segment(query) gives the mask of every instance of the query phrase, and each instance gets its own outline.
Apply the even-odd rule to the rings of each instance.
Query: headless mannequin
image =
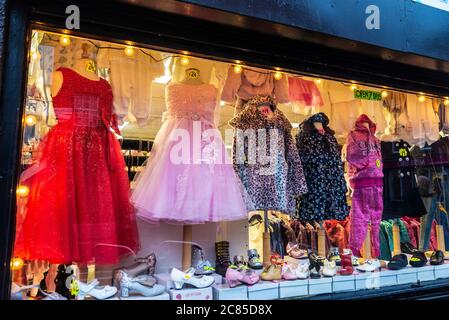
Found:
[[[318,132],[319,134],[324,135],[325,131],[324,132],[323,124],[320,122],[314,122],[313,124],[315,128]]]
[[[193,68],[188,68],[187,70],[186,68],[184,79],[179,83],[194,85],[200,85],[204,83],[201,79],[201,74],[199,69]]]
[[[87,79],[95,81],[99,81],[100,77],[96,73],[96,69],[94,61],[91,59],[91,55],[89,51],[91,47],[85,42],[82,46],[82,52],[81,57],[74,65],[71,69],[83,77],[87,78]],[[53,97],[56,96],[63,84],[63,75],[61,71],[56,71],[53,73],[53,77],[51,90],[51,94]]]

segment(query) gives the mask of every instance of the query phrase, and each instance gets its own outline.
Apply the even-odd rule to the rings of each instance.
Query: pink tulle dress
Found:
[[[166,101],[168,113],[168,118],[163,124],[155,139],[150,156],[143,171],[136,177],[135,186],[131,199],[137,210],[137,216],[149,222],[165,221],[171,223],[190,224],[235,220],[247,218],[247,207],[244,199],[242,186],[233,169],[232,162],[228,156],[220,134],[214,123],[214,116],[218,93],[216,88],[209,84],[199,84],[171,83],[166,88]]]

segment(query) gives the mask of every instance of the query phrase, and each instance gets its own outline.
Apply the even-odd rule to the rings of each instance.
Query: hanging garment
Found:
[[[350,220],[351,218],[351,230],[349,239],[350,247],[353,252],[356,256],[361,256],[360,251],[363,245],[369,225],[371,224],[371,253],[372,257],[378,257],[380,253],[379,236],[380,224],[382,216],[383,205],[382,198],[382,186],[372,186],[372,187],[355,188],[352,195],[352,202]]]
[[[385,260],[391,260],[394,249],[393,229],[393,225],[396,224],[399,228],[399,233],[400,243],[406,243],[411,241],[408,234],[407,227],[401,219],[391,219],[389,220],[383,220],[380,225],[380,259]]]
[[[414,164],[414,160],[410,151],[410,144],[402,140],[392,142],[381,142],[382,157],[384,178],[383,183],[384,190],[383,195],[384,204],[383,219],[399,218],[404,216],[417,217],[421,216],[427,213],[426,209],[421,199],[415,176],[416,169]]]
[[[422,102],[419,101],[417,96],[413,94],[407,94],[407,112],[412,128],[412,134],[413,140],[408,142],[424,147],[425,143],[431,144],[439,139],[439,119],[433,108],[431,99],[427,99]]]
[[[236,129],[233,148],[234,167],[243,184],[250,198],[255,210],[272,210],[290,214],[295,211],[295,198],[307,192],[307,188],[300,159],[291,135],[292,125],[284,115],[276,106],[273,99],[268,96],[255,96],[248,101],[243,110],[230,120],[229,124]],[[273,116],[270,120],[257,109],[260,104],[269,104],[273,112]]]
[[[299,154],[303,167],[307,185],[309,192],[299,198],[297,213],[298,219],[305,221],[340,220],[344,220],[349,212],[348,206],[346,200],[347,187],[344,177],[343,166],[338,145],[332,130],[328,126],[329,121],[327,116],[323,113],[319,113],[314,115],[304,122],[296,138],[297,146]],[[320,134],[315,128],[313,122],[318,122],[322,123],[324,130],[324,134]]]
[[[241,73],[235,73],[233,67],[234,66],[229,66],[228,74],[221,94],[221,100],[230,103],[237,101],[236,108],[236,113],[240,112],[244,104],[251,98],[257,95],[264,96],[269,96],[275,99],[276,103],[289,103],[289,96],[288,81],[286,76],[284,76],[280,79],[276,80],[273,73],[262,69],[252,70],[244,68]]]
[[[332,118],[333,128],[337,137],[346,137],[348,133],[353,127],[354,124],[357,119],[362,113],[362,105],[360,100],[351,100],[351,101],[335,103],[332,104]]]
[[[386,110],[382,105],[382,101],[370,100],[361,100],[361,112],[369,117],[376,125],[376,130],[375,135],[378,137],[382,136],[388,126],[386,115]]]
[[[214,124],[214,110],[216,106],[217,89],[208,83],[199,85],[179,83],[171,83],[166,88],[166,100],[168,112],[168,119],[164,122],[155,139],[150,156],[144,169],[136,178],[136,186],[132,194],[132,201],[137,209],[139,217],[150,222],[162,220],[173,223],[198,224],[208,222],[235,220],[246,218],[247,210],[243,196],[243,190],[226,152],[220,133]]]
[[[326,234],[329,239],[333,247],[338,247],[340,252],[343,252],[343,250],[349,248],[350,219],[348,218],[343,221],[331,220],[326,220],[323,224],[324,229],[326,230]]]
[[[110,68],[110,80],[114,97],[114,110],[118,117],[119,123],[126,120],[131,121],[135,118],[139,126],[145,126],[150,116],[151,108],[151,93],[152,81],[158,77],[164,75],[164,64],[153,59],[161,59],[157,52],[151,52],[152,58],[139,50],[135,50],[134,54],[130,57],[124,54],[122,50],[108,49],[100,49],[97,59],[97,64],[99,68]]]
[[[53,99],[53,103],[58,122],[49,132],[40,145],[38,162],[23,172],[20,184],[28,185],[30,192],[24,216],[18,216],[15,254],[24,259],[46,260],[52,263],[63,264],[75,262],[80,263],[112,264],[118,262],[119,256],[130,252],[116,246],[125,246],[135,251],[139,248],[137,228],[133,209],[129,201],[129,182],[124,169],[125,165],[119,144],[110,129],[119,133],[112,111],[112,91],[108,82],[102,79],[95,81],[83,77],[71,69],[61,68],[63,83],[58,93]]]
[[[314,81],[307,80],[297,77],[288,77],[289,89],[289,99],[293,106],[293,112],[304,115],[310,115],[313,111],[311,110],[318,110],[324,104],[323,99],[319,90],[317,86]]]
[[[383,174],[382,169],[382,159],[380,141],[375,137],[376,129],[376,124],[366,115],[362,114],[357,120],[352,131],[348,134],[347,143],[346,159],[348,163],[348,173],[350,185],[354,190],[352,197],[351,216],[351,224],[350,247],[356,255],[360,255],[360,250],[363,244],[369,223],[371,228],[372,257],[378,257],[380,253],[379,242],[379,227],[382,216],[383,205],[382,192],[383,192],[382,183]],[[368,123],[368,128],[363,124]]]

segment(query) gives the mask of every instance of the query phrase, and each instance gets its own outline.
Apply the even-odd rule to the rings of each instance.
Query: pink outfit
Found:
[[[380,254],[379,241],[379,233],[383,207],[383,183],[382,160],[380,142],[375,136],[376,130],[376,125],[363,113],[356,121],[354,128],[349,134],[347,140],[347,152],[348,172],[350,184],[354,191],[352,197],[351,216],[350,247],[356,255],[360,255],[360,250],[365,239],[368,226],[371,222],[371,236],[372,256],[377,258]],[[369,129],[363,124],[368,123]]]
[[[288,77],[289,94],[289,98],[290,102],[298,102],[304,105],[309,107],[314,106],[322,106],[324,103],[320,92],[318,88],[314,82],[306,80],[296,77]]]
[[[360,250],[365,239],[369,223],[371,223],[371,254],[374,258],[380,256],[380,245],[379,236],[380,226],[383,208],[383,197],[382,199],[383,190],[383,186],[374,186],[355,189],[352,196],[352,203],[350,216],[351,222],[349,241],[350,248],[356,256],[360,256]]]
[[[380,140],[375,137],[376,128],[376,124],[371,121],[366,115],[363,114],[356,120],[354,128],[349,134],[347,138],[347,150],[348,174],[351,188],[358,188],[374,186],[382,186],[383,171],[382,170],[382,157],[381,153]],[[369,126],[369,129],[363,125],[368,122]]]
[[[166,88],[166,100],[168,112],[168,118],[163,124],[155,139],[149,160],[143,171],[138,175],[131,199],[137,209],[137,216],[151,222],[163,220],[164,221],[191,224],[243,219],[247,217],[247,210],[243,197],[242,187],[233,169],[232,162],[228,157],[221,136],[214,123],[214,113],[218,93],[215,87],[209,84],[196,85],[179,83],[171,83]]]
[[[253,97],[253,96],[260,95],[270,96],[275,99],[276,103],[289,103],[289,96],[288,81],[285,75],[279,80],[274,79],[273,73],[262,70],[260,71],[256,71],[245,69],[240,73],[235,73],[232,66],[228,69],[228,73],[221,95],[221,100],[228,102],[233,102],[239,99],[246,101]]]

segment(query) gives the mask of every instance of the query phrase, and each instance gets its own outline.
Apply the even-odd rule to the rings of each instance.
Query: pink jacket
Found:
[[[349,134],[347,138],[347,152],[346,159],[348,163],[348,170],[349,180],[351,188],[359,188],[383,185],[382,180],[383,177],[381,148],[379,139],[375,137],[376,128],[376,124],[371,121],[367,115],[363,114],[356,120],[353,130]],[[363,124],[368,122],[369,126],[369,129]]]

